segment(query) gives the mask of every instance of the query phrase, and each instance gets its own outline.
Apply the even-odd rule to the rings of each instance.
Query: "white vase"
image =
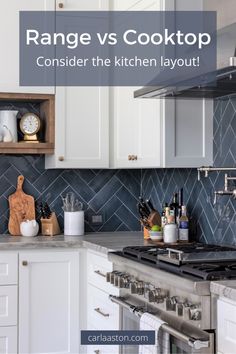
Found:
[[[64,212],[64,234],[70,236],[80,236],[84,235],[84,211],[77,211],[75,212]]]
[[[6,134],[9,134],[9,131],[12,138],[12,142],[16,142],[18,141],[17,130],[17,118],[18,111],[14,111],[4,110],[5,111],[0,111],[0,136],[2,139],[3,141],[5,133]]]

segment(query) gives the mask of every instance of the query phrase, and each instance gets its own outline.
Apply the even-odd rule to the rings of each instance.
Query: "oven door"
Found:
[[[170,326],[166,322],[166,324],[162,326],[162,330],[166,331],[170,337],[170,354],[214,354],[214,334],[210,334],[204,331],[199,330],[194,328],[194,333],[191,325],[190,335],[186,334],[187,329],[188,325],[186,323],[185,329],[185,333],[182,333],[178,330]],[[110,296],[110,300],[120,305],[122,316],[122,330],[139,330],[140,316],[138,316],[138,311],[134,311],[134,309],[137,304],[132,304],[129,299],[129,303],[123,298],[114,296]],[[138,344],[133,346],[121,346],[121,354],[136,354],[139,352],[139,348]]]

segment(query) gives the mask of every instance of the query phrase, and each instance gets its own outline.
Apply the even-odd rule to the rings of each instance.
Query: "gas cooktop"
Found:
[[[207,280],[218,280],[236,278],[236,249],[231,247],[223,247],[216,245],[210,245],[198,243],[193,243],[191,244],[172,244],[167,246],[163,244],[156,246],[134,246],[126,247],[121,251],[115,253],[120,256],[154,267],[184,276],[193,276],[200,279]]]

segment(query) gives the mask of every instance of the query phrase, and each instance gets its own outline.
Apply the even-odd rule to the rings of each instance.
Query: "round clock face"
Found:
[[[32,135],[36,134],[39,131],[40,127],[40,120],[38,116],[32,113],[26,113],[21,119],[20,124],[20,128],[23,133],[28,135]]]

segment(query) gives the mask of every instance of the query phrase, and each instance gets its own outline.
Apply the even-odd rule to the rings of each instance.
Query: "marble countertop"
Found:
[[[212,294],[229,299],[233,301],[236,301],[236,280],[224,280],[226,281],[221,281],[211,282],[210,289]]]
[[[93,233],[87,234],[83,236],[68,236],[60,235],[52,237],[40,236],[30,238],[17,236],[15,237],[7,235],[0,235],[0,250],[36,249],[53,248],[78,248],[85,247],[99,252],[106,253],[113,250],[119,250],[126,246],[135,246],[152,245],[153,243],[149,241],[144,241],[142,232],[107,232],[105,233]]]

